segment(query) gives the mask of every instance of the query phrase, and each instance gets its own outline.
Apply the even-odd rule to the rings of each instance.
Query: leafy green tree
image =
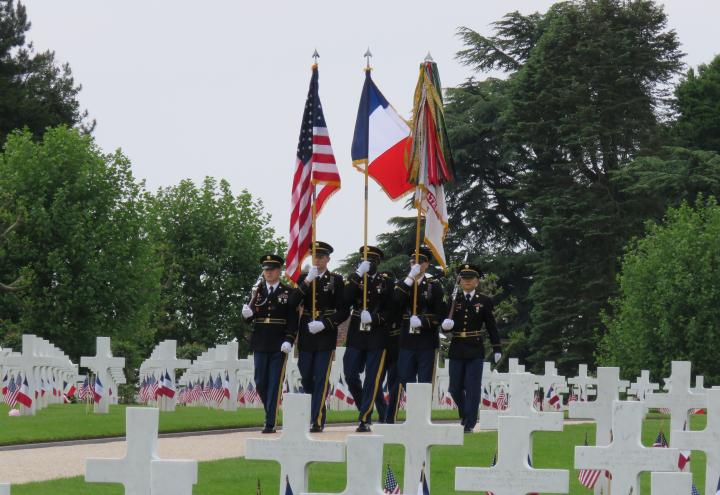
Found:
[[[678,84],[675,90],[675,109],[678,114],[673,130],[680,144],[689,148],[714,151],[720,153],[720,55],[714,58],[709,64],[700,65],[697,70],[690,68],[683,80]]]
[[[19,225],[4,241],[0,258],[0,280],[14,280],[20,277],[23,290],[0,294],[0,338],[4,345],[18,346],[21,333],[33,333],[49,339],[74,358],[94,352],[96,335],[111,336],[115,346],[125,346],[133,352],[126,355],[130,367],[149,349],[153,333],[149,325],[150,317],[158,301],[160,272],[155,260],[153,245],[147,235],[141,187],[132,177],[129,160],[119,152],[107,155],[101,152],[89,136],[82,136],[78,131],[62,127],[48,130],[38,143],[28,130],[10,135],[0,159],[0,188],[2,192],[5,218],[21,218]]]
[[[14,0],[0,0],[0,143],[4,143],[8,134],[13,130],[27,127],[36,138],[40,138],[48,127],[52,127],[62,124],[79,127],[84,132],[90,132],[94,127],[94,121],[88,123],[86,110],[82,112],[77,98],[82,86],[76,85],[69,64],[57,65],[54,52],[50,51],[36,53],[31,43],[26,40],[26,34],[30,28],[25,7]]]
[[[266,252],[284,253],[285,247],[269,224],[271,218],[264,211],[261,201],[253,199],[247,190],[234,197],[228,181],[207,177],[199,188],[188,179],[175,186],[162,189],[148,199],[153,220],[152,237],[157,245],[159,260],[163,267],[162,284],[162,301],[152,321],[157,329],[156,340],[175,339],[191,353],[198,345],[206,347],[235,338],[239,340],[242,348],[246,349],[246,326],[241,315],[242,307],[260,273],[259,257]]]
[[[720,207],[714,198],[696,201],[694,208],[686,204],[669,210],[663,223],[649,223],[646,236],[632,243],[623,258],[622,270],[619,276],[620,293],[612,302],[615,315],[604,317],[609,330],[603,339],[598,361],[607,365],[622,366],[624,374],[635,376],[642,369],[650,369],[656,380],[669,374],[671,360],[691,360],[696,373],[704,375],[712,383],[717,383],[720,378],[720,364],[714,351],[720,344],[720,264],[717,257],[720,252]]]

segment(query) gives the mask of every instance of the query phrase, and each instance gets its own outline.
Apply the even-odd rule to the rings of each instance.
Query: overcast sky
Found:
[[[146,180],[149,189],[173,185],[188,177],[199,183],[207,175],[228,179],[236,193],[245,188],[264,202],[276,230],[287,238],[291,176],[303,108],[308,88],[313,49],[320,53],[320,95],[343,185],[318,220],[318,237],[336,246],[335,263],[362,244],[362,175],[351,167],[350,146],[363,77],[363,54],[369,45],[373,54],[373,79],[387,98],[405,117],[410,115],[418,65],[429,51],[437,62],[444,87],[457,85],[473,74],[453,58],[461,46],[455,31],[461,25],[489,34],[489,24],[510,11],[545,11],[553,2],[545,0],[442,2],[421,0],[407,1],[290,1],[250,2],[165,0],[159,1],[25,0],[32,26],[29,36],[39,50],[55,49],[57,60],[70,63],[77,81],[83,85],[80,102],[98,122],[94,137],[107,153],[120,147],[131,160],[135,177]],[[708,62],[718,51],[717,21],[720,17],[720,3],[716,0],[669,0],[664,2],[671,27],[678,32],[688,65]],[[402,204],[392,203],[371,180],[370,205],[370,239],[387,230],[387,218],[403,214]]]

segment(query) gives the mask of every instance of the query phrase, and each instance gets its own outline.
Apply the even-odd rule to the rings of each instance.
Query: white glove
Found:
[[[289,353],[292,351],[292,344],[291,344],[288,342],[283,342],[283,343],[280,350],[284,353],[288,354]]]
[[[363,260],[359,265],[356,271],[357,275],[361,277],[367,273],[369,272],[371,265],[369,261],[365,260]]]
[[[325,327],[323,323],[319,321],[315,320],[308,323],[308,329],[311,334],[316,334],[323,330],[324,330]]]
[[[253,316],[253,312],[249,305],[245,304],[242,309],[242,315],[244,319],[248,319]]]
[[[360,315],[360,319],[362,324],[368,324],[372,323],[372,318],[371,314],[367,310],[363,310]]]
[[[419,264],[414,264],[411,268],[407,276],[404,281],[405,284],[410,287],[412,286],[416,278],[420,273],[421,272],[421,268]]]
[[[453,329],[454,325],[454,321],[451,319],[445,319],[442,323],[441,328],[442,326],[442,330],[447,331],[449,331]]]
[[[316,266],[312,266],[309,270],[305,280],[308,283],[310,283],[318,277],[319,271],[318,273],[318,269]]]
[[[410,327],[413,328],[418,328],[422,326],[422,323],[419,317],[413,314],[410,318]]]
[[[495,352],[494,355],[493,354],[495,364],[497,364],[500,360],[502,356],[503,355],[499,352]]]

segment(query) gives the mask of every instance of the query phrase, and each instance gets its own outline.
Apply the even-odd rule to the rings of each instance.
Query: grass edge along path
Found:
[[[255,494],[257,479],[261,480],[262,494],[273,495],[278,492],[279,474],[279,465],[269,461],[257,461],[237,458],[199,463],[199,482],[192,493],[196,495],[234,495]],[[470,492],[454,492],[454,467],[459,466],[490,466],[497,444],[497,434],[492,431],[465,436],[464,446],[437,446],[432,448],[431,494],[436,495],[451,495]],[[584,444],[586,434],[590,444],[594,443],[594,424],[566,425],[563,432],[538,432],[534,434],[534,464],[536,468],[570,469],[570,495],[589,495],[591,491],[579,485],[576,472],[572,467],[574,446]],[[120,495],[124,492],[121,486],[112,484],[86,484],[81,476],[57,480],[12,486],[13,495]],[[342,492],[346,483],[346,463],[315,463],[310,468],[310,492]],[[387,445],[384,449],[383,476],[387,462],[391,465],[397,480],[403,480],[403,448],[396,445]],[[661,428],[668,435],[669,423],[666,418],[645,420],[643,427],[643,444],[650,447]],[[705,458],[701,452],[693,452],[691,463],[694,481],[700,493],[704,493]],[[641,475],[641,495],[649,495],[649,473]],[[698,430],[704,427],[705,417],[693,417],[692,430]],[[406,493],[414,493],[417,487],[403,487]]]

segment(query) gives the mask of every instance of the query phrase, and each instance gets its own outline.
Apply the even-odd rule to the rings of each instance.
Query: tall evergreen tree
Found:
[[[79,128],[84,132],[90,132],[94,126],[94,122],[87,121],[87,112],[80,110],[78,95],[82,87],[75,84],[69,64],[58,65],[53,51],[36,53],[31,42],[27,42],[26,35],[31,26],[24,5],[14,0],[0,0],[0,145],[5,142],[7,135],[13,130],[27,127],[36,138],[41,138],[47,127],[53,127],[62,124]]]
[[[690,68],[683,80],[677,86],[675,92],[675,109],[678,115],[673,127],[674,133],[680,145],[690,148],[712,151],[720,153],[720,54],[708,64],[702,64],[696,69]]]

